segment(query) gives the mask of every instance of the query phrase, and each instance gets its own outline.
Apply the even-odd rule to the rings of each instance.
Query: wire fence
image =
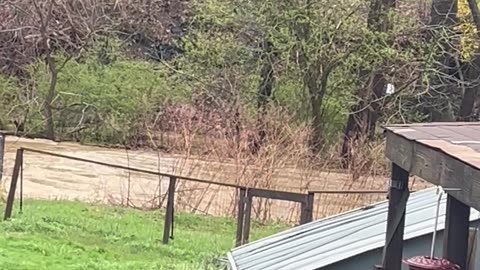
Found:
[[[115,157],[102,158],[110,154],[108,149],[95,149],[95,159],[89,158],[91,153],[84,152],[79,148],[68,149],[68,154],[62,154],[62,146],[56,146],[55,151],[47,151],[24,147],[34,151],[27,151],[22,169],[25,181],[24,197],[34,198],[78,200],[89,202],[98,202],[144,209],[165,208],[169,181],[172,176],[179,178],[174,191],[177,193],[175,204],[176,210],[201,214],[219,216],[236,217],[238,210],[239,188],[244,187],[265,189],[305,194],[309,191],[315,193],[313,212],[313,219],[317,219],[368,205],[387,199],[384,190],[387,186],[378,181],[363,185],[349,185],[347,180],[341,183],[325,178],[322,184],[313,184],[308,177],[302,182],[297,180],[299,172],[292,170],[279,173],[281,177],[280,185],[262,186],[252,185],[253,181],[238,181],[239,174],[248,179],[256,177],[259,173],[244,173],[241,168],[228,168],[219,163],[195,162],[180,159],[173,161],[163,158],[156,163],[154,158],[137,152],[124,150],[123,159]],[[252,201],[252,218],[260,222],[279,221],[294,224],[300,223],[302,206],[296,202],[254,197]],[[14,162],[14,152],[10,147],[5,160],[5,180],[9,182]],[[359,193],[358,190],[363,188],[381,192]],[[308,186],[319,187],[321,189],[309,189]],[[190,175],[214,180],[204,180]],[[96,162],[85,162],[92,159]]]

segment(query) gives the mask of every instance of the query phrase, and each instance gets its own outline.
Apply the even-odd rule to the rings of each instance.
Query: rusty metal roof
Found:
[[[441,123],[429,123],[415,124],[395,125],[384,127],[384,129],[403,137],[409,140],[414,141],[446,154],[480,170],[480,122],[443,122]]]

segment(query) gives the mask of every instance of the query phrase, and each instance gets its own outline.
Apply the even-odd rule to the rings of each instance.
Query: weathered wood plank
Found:
[[[449,194],[447,200],[446,218],[443,247],[444,257],[450,261],[460,266],[460,269],[466,269],[468,253],[469,223],[470,207],[464,204]]]
[[[314,202],[314,193],[310,192],[309,192],[307,197],[306,210],[306,223],[314,221],[313,220]]]
[[[307,196],[307,200],[301,204],[301,209],[300,224],[305,224],[310,222],[313,221],[313,217],[314,197],[314,193],[310,192],[309,192]]]
[[[251,224],[251,216],[252,208],[253,196],[250,194],[251,190],[247,190],[246,200],[245,209],[245,215],[243,229],[243,239],[242,244],[248,243],[249,239],[250,230]]]
[[[4,216],[4,220],[8,220],[11,216],[17,185],[18,179],[19,177],[21,164],[23,163],[23,149],[18,149],[16,153],[16,157],[12,175],[12,178],[8,195],[7,200]]]
[[[402,137],[391,132],[387,132],[386,136],[387,142],[385,152],[386,157],[390,159],[394,163],[406,170],[409,171],[411,168],[412,161],[411,160],[413,153],[413,143],[407,140]]]
[[[291,192],[277,191],[268,190],[255,188],[249,188],[249,194],[254,197],[259,197],[277,200],[293,201],[302,203],[307,202],[308,198],[308,194],[295,193]]]
[[[394,163],[392,169],[392,179],[390,189],[389,204],[387,224],[386,240],[383,253],[383,263],[382,265],[384,269],[393,270],[401,270],[402,265],[403,245],[403,240],[405,221],[406,205],[408,200],[409,192],[408,187],[409,173]]]
[[[239,246],[243,244],[243,229],[244,225],[245,209],[246,189],[242,187],[239,191],[239,196],[237,214],[237,220],[236,241],[236,246]]]
[[[480,229],[476,228],[469,228],[468,250],[467,264],[468,266],[469,267],[465,269],[475,269],[476,257],[476,252],[478,244],[477,242],[477,238],[479,234],[478,230]]]
[[[451,195],[465,204],[480,210],[480,171],[473,167],[457,159],[417,142],[408,140],[398,135],[387,131],[386,155],[391,161],[412,174],[422,178],[427,181],[436,185],[440,185],[445,188],[456,189],[460,190],[447,190],[447,193]]]

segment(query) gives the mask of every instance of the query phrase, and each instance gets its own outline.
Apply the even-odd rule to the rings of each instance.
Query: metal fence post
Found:
[[[16,153],[16,157],[14,166],[10,188],[7,199],[7,202],[5,210],[4,219],[5,220],[9,219],[11,217],[16,189],[17,183],[19,177],[21,164],[23,163],[23,149],[18,149]]]
[[[20,195],[19,202],[19,206],[20,214],[23,213],[23,191],[24,181],[23,181],[24,161],[23,156],[24,152],[22,149],[22,157],[20,163],[20,192],[19,197]]]
[[[4,133],[0,133],[0,183],[2,182],[3,172],[4,157],[5,149],[5,140],[6,136]]]
[[[243,244],[243,230],[245,214],[245,202],[246,188],[240,188],[239,191],[239,196],[237,214],[237,225],[236,238],[236,242],[235,246],[239,246]]]
[[[165,217],[164,231],[163,238],[163,244],[168,244],[169,240],[171,229],[173,233],[173,227],[174,205],[174,199],[176,182],[176,178],[174,177],[170,177],[168,190],[167,207]]]

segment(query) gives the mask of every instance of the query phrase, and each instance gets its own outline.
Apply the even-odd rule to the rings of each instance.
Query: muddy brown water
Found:
[[[267,173],[247,165],[184,157],[151,151],[135,151],[82,145],[74,143],[58,143],[45,140],[20,138],[9,136],[6,140],[5,166],[2,185],[4,190],[8,191],[16,150],[20,147],[30,148],[119,165],[220,182],[267,187],[271,189],[304,193],[308,189],[312,190],[333,189],[385,189],[388,181],[385,177],[369,177],[353,182],[350,175],[336,172],[315,171],[292,168],[275,168]],[[67,159],[34,153],[26,151],[24,157],[24,197],[31,198],[73,200],[89,202],[119,204],[145,208],[150,208],[165,204],[165,193],[168,187],[168,179],[162,177]],[[236,189],[227,187],[179,180],[177,185],[176,208],[180,210],[219,216],[235,216]],[[366,205],[384,199],[385,195],[315,195],[314,218],[323,217]],[[264,220],[277,220],[297,222],[299,214],[299,205],[295,203],[267,200],[255,199],[253,213],[255,217]]]

